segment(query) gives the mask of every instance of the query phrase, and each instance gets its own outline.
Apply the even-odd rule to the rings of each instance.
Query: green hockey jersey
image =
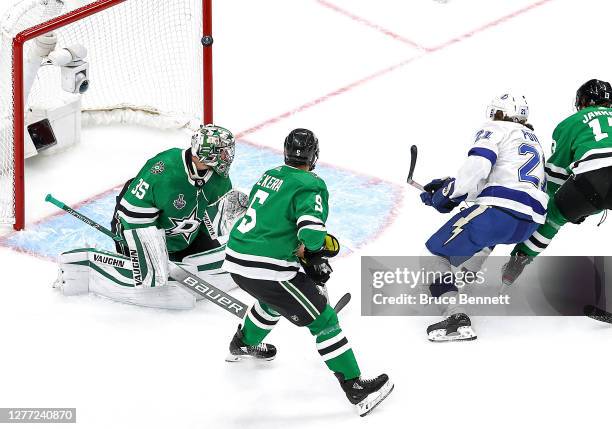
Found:
[[[185,249],[193,242],[200,232],[206,233],[216,239],[216,233],[206,209],[213,205],[224,195],[232,189],[231,179],[220,176],[210,169],[203,179],[193,179],[189,173],[192,168],[189,149],[185,150],[175,148],[159,153],[148,161],[132,181],[118,204],[117,215],[124,230],[149,226],[153,225],[165,230],[168,250],[169,253],[177,252]]]
[[[226,257],[223,267],[226,271],[255,279],[280,281],[293,279],[300,267],[296,252],[301,243],[314,252],[322,247],[327,232],[325,225],[328,214],[328,192],[325,182],[314,173],[283,165],[265,172],[251,190],[247,212],[233,227],[226,248]]]
[[[594,106],[580,110],[560,123],[553,132],[553,141],[552,154],[546,164],[546,169],[549,195],[553,195],[571,174],[578,174],[612,165],[612,108]]]

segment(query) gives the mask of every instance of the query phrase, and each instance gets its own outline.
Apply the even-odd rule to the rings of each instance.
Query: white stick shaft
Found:
[[[422,192],[425,192],[425,190],[423,186],[417,182],[411,179],[410,179],[406,182],[410,185],[414,187]]]

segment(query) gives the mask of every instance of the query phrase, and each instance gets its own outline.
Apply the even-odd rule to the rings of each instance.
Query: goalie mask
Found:
[[[232,133],[225,128],[210,124],[202,126],[192,137],[191,144],[191,149],[192,155],[196,156],[200,161],[213,169],[218,174],[224,177],[228,177],[230,168],[235,156],[235,139]]]

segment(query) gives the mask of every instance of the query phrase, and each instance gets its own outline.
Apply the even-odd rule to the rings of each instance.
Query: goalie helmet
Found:
[[[213,169],[218,174],[228,178],[230,167],[235,157],[235,139],[232,133],[227,129],[212,124],[202,125],[192,137],[191,146],[192,155],[196,156],[200,161]]]
[[[592,79],[585,83],[577,90],[576,95],[575,106],[577,110],[594,105],[612,105],[612,88],[611,84],[605,81],[601,81],[596,79]]]
[[[285,164],[293,166],[307,165],[310,171],[314,170],[319,154],[319,145],[318,140],[312,131],[305,129],[298,128],[293,130],[286,138],[284,144],[284,152]]]
[[[529,107],[526,98],[521,95],[515,95],[510,93],[506,93],[493,99],[487,108],[487,115],[489,119],[493,120],[497,111],[501,111],[505,117],[512,119],[514,121],[523,123],[527,122],[529,114]]]

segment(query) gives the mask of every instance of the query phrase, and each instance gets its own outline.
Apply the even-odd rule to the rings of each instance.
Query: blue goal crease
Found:
[[[387,225],[396,208],[398,197],[403,191],[398,185],[328,165],[318,165],[316,172],[327,183],[330,194],[330,211],[327,227],[328,231],[337,236],[342,244],[344,254],[352,251],[373,240]],[[0,245],[31,254],[53,259],[66,250],[83,247],[95,247],[108,250],[114,250],[114,244],[112,240],[68,214],[61,213],[28,226],[25,231],[16,232],[0,239]],[[236,157],[231,169],[231,176],[234,187],[248,193],[251,187],[265,170],[283,163],[282,154],[271,149],[245,144],[237,144]],[[78,211],[109,228],[115,204],[115,198],[121,188],[115,188],[78,206]]]

